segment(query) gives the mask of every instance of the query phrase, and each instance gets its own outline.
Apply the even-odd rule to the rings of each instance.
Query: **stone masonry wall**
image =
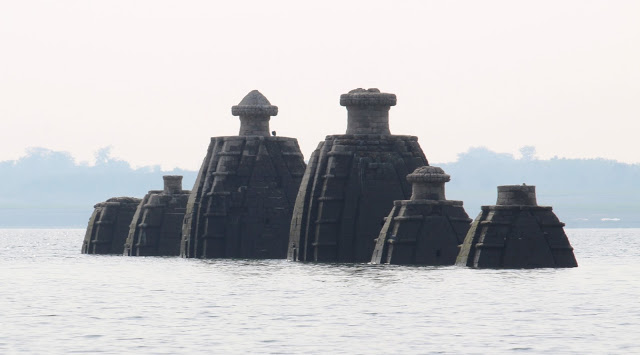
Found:
[[[283,137],[244,136],[242,137],[216,137],[212,139],[188,202],[182,233],[181,256],[186,257],[209,258],[286,258],[289,226],[296,195],[306,166],[296,139]]]

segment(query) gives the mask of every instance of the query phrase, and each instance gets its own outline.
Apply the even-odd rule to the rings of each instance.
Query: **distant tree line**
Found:
[[[497,196],[496,186],[518,184],[536,185],[538,204],[553,206],[560,219],[570,227],[640,227],[640,164],[627,164],[605,159],[578,159],[554,158],[547,160],[535,159],[535,148],[528,146],[521,149],[522,158],[516,159],[510,154],[497,153],[482,147],[470,149],[466,152],[459,155],[457,162],[438,164],[453,178],[447,185],[448,199],[462,199],[469,214],[474,218],[479,211],[481,205],[494,204]]]
[[[122,196],[142,197],[148,190],[163,189],[163,175],[183,175],[183,188],[190,189],[194,182],[197,172],[177,169],[170,171],[162,171],[158,165],[134,169],[127,162],[110,157],[110,148],[104,148],[97,152],[95,165],[77,164],[69,153],[54,151],[43,148],[31,148],[26,156],[14,161],[0,162],[0,174],[3,182],[0,186],[0,227],[85,227],[94,205],[111,197]]]
[[[570,227],[640,227],[640,164],[627,164],[605,159],[575,159],[555,158],[548,160],[540,160],[535,157],[535,147],[528,146],[521,149],[521,158],[517,159],[512,154],[497,153],[482,147],[472,148],[458,156],[457,162],[448,163],[430,162],[444,169],[453,178],[446,186],[447,198],[462,200],[471,218],[475,218],[482,205],[494,204],[497,196],[496,185],[519,184],[536,185],[539,205],[552,205],[558,216]],[[49,150],[44,148],[32,148],[26,156],[17,160],[0,162],[0,227],[85,227],[94,204],[116,196],[128,196],[141,197],[149,190],[163,188],[162,176],[167,174],[184,175],[183,183],[184,189],[191,189],[198,172],[178,169],[163,172],[158,165],[134,169],[127,162],[112,158],[108,147],[97,151],[95,165],[77,164],[69,153]]]

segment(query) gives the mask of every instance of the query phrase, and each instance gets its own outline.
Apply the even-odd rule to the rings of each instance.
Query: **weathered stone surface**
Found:
[[[348,106],[348,134],[327,136],[311,156],[298,193],[291,223],[288,258],[297,261],[346,262],[369,262],[374,248],[374,241],[384,220],[395,200],[410,199],[411,188],[405,176],[420,166],[429,164],[415,136],[390,135],[388,123],[388,112],[391,105],[395,105],[396,95],[381,93],[376,89],[357,89],[341,96],[341,104]]]
[[[444,184],[451,179],[440,167],[425,166],[417,169],[406,177],[412,184],[413,193],[410,200],[395,201],[392,209],[387,217],[378,237],[371,261],[372,263],[438,265],[454,265],[459,251],[459,246],[463,241],[472,221],[464,210],[462,201],[449,201],[445,200]]]
[[[82,253],[89,254],[122,254],[132,219],[137,207],[141,200],[137,198],[127,197],[111,198],[104,202],[99,203],[94,206],[94,211],[89,221],[82,247]]]
[[[241,120],[240,136],[213,137],[188,201],[182,232],[181,255],[185,257],[210,258],[286,258],[289,227],[296,196],[306,166],[296,139],[292,138],[269,136],[268,117],[277,113],[277,107],[273,106],[258,91],[252,91],[240,104],[232,109],[234,115],[239,115]]]
[[[133,217],[124,249],[124,254],[131,256],[175,256],[180,255],[180,246],[182,226],[190,191],[182,189],[182,176],[167,175],[163,177],[164,181],[164,190],[150,190],[139,204]]]
[[[577,263],[571,246],[563,228],[565,224],[560,222],[550,206],[537,206],[534,186],[518,185],[498,186],[498,194],[497,205],[491,206],[482,206],[482,210],[468,232],[457,259],[456,264],[478,268],[511,268],[576,267]]]

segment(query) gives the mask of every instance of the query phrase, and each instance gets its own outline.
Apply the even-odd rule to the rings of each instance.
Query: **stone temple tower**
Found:
[[[269,125],[270,117],[276,115],[278,111],[259,91],[253,90],[238,105],[232,107],[232,115],[239,116],[241,124],[239,136],[212,137],[211,142],[188,201],[182,232],[181,253],[182,257],[211,258],[286,258],[289,226],[297,192],[306,166],[296,138],[270,136]]]
[[[131,256],[175,256],[180,255],[180,245],[183,220],[190,191],[182,189],[182,176],[176,175],[163,175],[164,185],[164,190],[153,190],[148,192],[138,206],[131,223],[123,254]]]
[[[104,202],[99,203],[94,206],[94,211],[90,218],[83,243],[82,248],[82,253],[87,254],[122,254],[132,219],[137,207],[141,200],[137,198],[127,197],[117,197],[111,198]]]
[[[573,253],[573,249],[563,229],[564,223],[560,222],[550,206],[537,206],[535,187],[524,185],[516,185],[498,186],[498,193],[497,204],[492,206],[482,206],[481,212],[473,223],[462,245],[456,264],[478,268],[513,268],[576,267],[577,263]]]
[[[380,228],[395,200],[408,200],[411,195],[411,187],[405,176],[421,166],[429,164],[415,136],[390,135],[389,126],[389,109],[396,104],[396,95],[382,92],[377,89],[356,89],[340,96],[340,105],[346,106],[348,114],[347,133],[342,135],[329,135],[318,146],[311,156],[297,198],[291,224],[288,259],[299,261],[340,262],[370,262],[374,246],[374,241],[380,232]]]
[[[413,193],[410,200],[395,201],[377,240],[371,263],[439,265],[451,265],[455,264],[459,249],[469,229],[471,221],[464,209],[462,201],[454,201],[446,200],[444,184],[451,178],[440,167],[426,166],[417,169],[406,177],[413,186]]]

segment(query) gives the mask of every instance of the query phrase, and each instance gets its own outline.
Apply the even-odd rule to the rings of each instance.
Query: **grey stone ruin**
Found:
[[[135,256],[175,256],[180,255],[180,246],[182,226],[190,191],[182,189],[182,176],[176,175],[163,175],[164,185],[164,190],[152,190],[148,192],[139,204],[133,217],[124,249],[124,255]]]
[[[564,223],[560,222],[550,206],[537,206],[535,186],[516,185],[498,186],[498,196],[496,205],[490,206],[482,206],[481,212],[473,223],[466,237],[456,262],[457,265],[479,268],[553,268],[576,267],[577,263],[568,239],[563,229]]]
[[[122,254],[129,230],[132,219],[137,207],[141,200],[136,198],[128,197],[116,197],[94,205],[94,211],[89,220],[82,247],[82,253],[87,254]]]
[[[389,128],[389,109],[396,104],[396,95],[382,92],[377,89],[356,89],[340,96],[340,105],[346,106],[348,114],[347,134],[327,136],[318,146],[311,156],[299,190],[291,223],[288,259],[298,261],[339,262],[367,262],[371,260],[375,240],[394,200],[408,200],[411,195],[411,187],[405,177],[419,166],[429,165],[416,136],[391,135]]]
[[[269,125],[270,116],[277,116],[278,108],[274,106],[258,91],[254,90],[244,97],[238,105],[232,107],[232,115],[239,116],[241,124],[239,136],[213,137],[188,201],[182,232],[181,253],[182,257],[197,258],[286,258],[289,226],[297,192],[306,166],[296,138],[270,136]]]
[[[377,239],[371,262],[377,264],[409,264],[432,265],[451,265],[455,264],[459,249],[469,229],[471,221],[463,207],[463,202],[446,200],[444,183],[450,181],[450,177],[440,167],[424,166],[417,169],[407,176],[407,180],[412,184],[413,192],[410,200],[402,200],[394,201],[393,207],[388,215]]]

